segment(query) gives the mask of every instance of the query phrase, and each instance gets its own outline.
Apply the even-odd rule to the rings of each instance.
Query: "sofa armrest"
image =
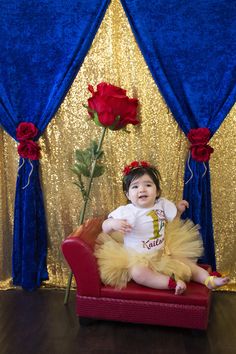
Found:
[[[82,225],[74,232],[65,239],[62,244],[62,251],[65,258],[71,269],[73,274],[74,274],[77,286],[77,292],[82,296],[90,296],[99,297],[100,295],[101,282],[98,268],[96,259],[93,253],[94,247],[95,242],[98,235],[101,231],[101,226],[104,219],[102,217],[88,220]]]

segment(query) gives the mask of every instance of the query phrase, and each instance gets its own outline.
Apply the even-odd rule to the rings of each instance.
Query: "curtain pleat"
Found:
[[[163,0],[157,1],[151,0],[146,3],[139,0],[121,0],[135,37],[155,81],[181,129],[187,135],[191,129],[202,128],[209,128],[212,136],[219,127],[235,102],[236,98],[236,60],[235,56],[236,44],[236,7],[234,1],[201,1],[197,2],[193,0],[180,2],[176,0],[167,2]],[[191,158],[186,164],[185,180],[183,196],[193,207],[186,211],[185,216],[200,224],[205,250],[205,254],[201,261],[211,264],[215,270],[215,258],[211,206],[210,175],[208,163],[200,167],[203,163]],[[201,170],[207,167],[207,174]],[[189,175],[194,171],[191,180]]]
[[[10,136],[17,141],[16,129],[21,122],[32,123],[39,130],[35,140],[39,138],[56,112],[67,92],[81,65],[101,22],[109,2],[108,0],[93,0],[88,2],[84,0],[64,0],[40,1],[14,0],[10,2],[3,0],[0,5],[1,18],[0,35],[5,40],[0,42],[0,58],[1,62],[0,73],[0,123]],[[39,176],[39,161],[28,158],[20,158],[19,163],[15,197],[14,226],[14,232],[12,262],[13,284],[22,286],[25,290],[33,290],[48,278],[46,259],[47,255],[47,230],[43,198]]]

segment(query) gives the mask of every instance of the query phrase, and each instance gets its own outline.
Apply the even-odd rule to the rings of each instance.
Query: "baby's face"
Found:
[[[154,206],[157,196],[157,189],[155,184],[151,178],[148,174],[144,174],[144,175],[132,181],[129,188],[127,195],[127,197],[131,202],[134,206],[141,208],[149,208]]]

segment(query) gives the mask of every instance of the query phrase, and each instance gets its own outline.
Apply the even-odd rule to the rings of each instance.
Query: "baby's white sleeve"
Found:
[[[125,218],[125,207],[123,206],[121,206],[111,212],[108,216],[108,218],[123,219]]]
[[[168,200],[163,198],[164,199],[163,202],[163,208],[165,216],[168,221],[171,221],[176,217],[177,213],[177,209],[174,203]]]
[[[128,224],[129,223],[133,228],[135,224],[135,217],[134,213],[130,210],[130,205],[124,205],[119,207],[113,211],[108,215],[108,218],[122,219],[127,220]]]

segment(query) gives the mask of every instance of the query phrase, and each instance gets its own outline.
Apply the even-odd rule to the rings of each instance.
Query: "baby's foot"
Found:
[[[210,289],[214,289],[225,285],[229,283],[230,279],[229,277],[220,277],[212,276],[208,276],[205,280],[204,282],[206,286]]]
[[[186,289],[186,285],[185,282],[181,281],[183,280],[178,280],[176,283],[175,291],[175,295],[179,295],[183,293],[183,291],[184,293]]]

